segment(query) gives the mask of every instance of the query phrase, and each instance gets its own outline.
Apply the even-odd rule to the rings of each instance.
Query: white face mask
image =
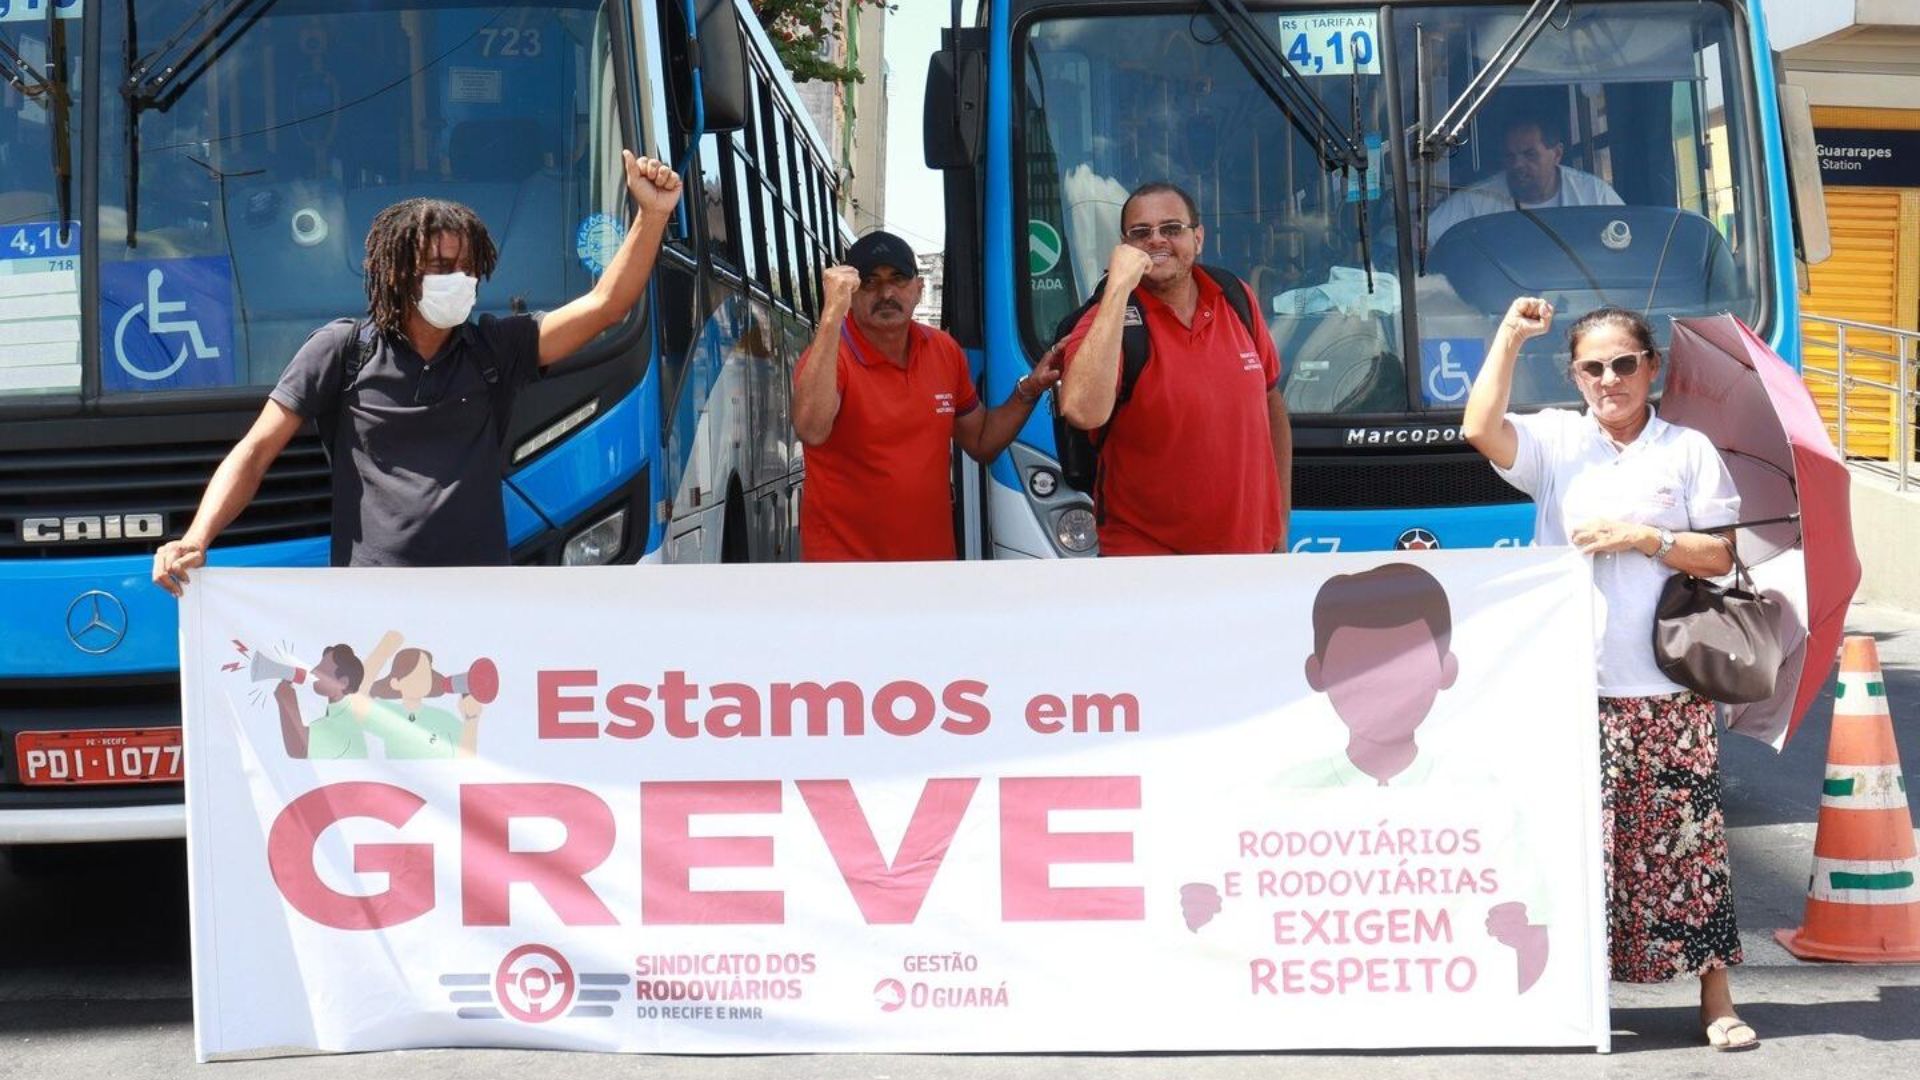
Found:
[[[429,274],[423,276],[417,308],[422,317],[433,326],[440,329],[451,329],[466,321],[475,303],[478,279],[470,275],[458,272],[446,274]]]

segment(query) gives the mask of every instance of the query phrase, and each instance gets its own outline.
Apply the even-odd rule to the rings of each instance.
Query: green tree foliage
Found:
[[[751,0],[751,4],[772,41],[782,62],[796,82],[821,81],[844,83],[864,82],[864,74],[857,63],[835,64],[821,57],[821,46],[835,17],[845,4],[848,9],[864,7],[874,9],[875,15],[894,10],[895,5],[886,0]]]

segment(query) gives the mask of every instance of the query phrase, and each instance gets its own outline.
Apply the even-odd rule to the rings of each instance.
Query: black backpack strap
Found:
[[[1097,435],[1072,426],[1059,411],[1060,396],[1055,393],[1053,422],[1057,460],[1068,486],[1095,495],[1098,482],[1098,449],[1112,430],[1113,416]],[[1150,356],[1150,341],[1138,301],[1130,297],[1124,320],[1121,343],[1122,363],[1115,405],[1116,416],[1120,405],[1129,399]],[[1066,340],[1084,317],[1102,301],[1106,283],[1103,277],[1086,301],[1057,324],[1052,343],[1057,344]],[[1096,508],[1101,504],[1096,496]]]
[[[1056,325],[1049,346],[1064,342],[1085,315],[1099,304],[1104,292],[1106,279],[1102,278],[1086,301],[1063,318]]]
[[[330,462],[340,421],[348,406],[349,395],[377,345],[377,338],[373,324],[368,320],[356,319],[351,322],[350,332],[342,341],[336,354],[336,362],[341,370],[341,380],[332,407],[318,414],[315,419],[316,427],[321,438],[323,452]]]
[[[1257,335],[1262,329],[1257,323],[1252,309],[1248,286],[1230,271],[1197,263],[1195,267],[1203,272],[1220,287],[1229,304],[1251,335]]]
[[[1142,311],[1137,300],[1130,296],[1123,322],[1121,347],[1122,359],[1120,382],[1116,395],[1116,407],[1129,400],[1143,370],[1151,356],[1150,342]],[[1065,341],[1088,311],[1098,306],[1104,295],[1106,281],[1104,275],[1085,302],[1058,323],[1054,331],[1053,344]]]
[[[371,358],[377,342],[374,325],[369,321],[356,319],[353,323],[353,333],[349,339],[350,345],[341,390],[342,398],[356,383],[359,375]]]
[[[502,375],[497,358],[492,348],[482,345],[476,352],[477,361],[482,377],[486,383],[499,444],[504,447],[508,440],[508,425],[510,421],[513,403],[511,389]]]

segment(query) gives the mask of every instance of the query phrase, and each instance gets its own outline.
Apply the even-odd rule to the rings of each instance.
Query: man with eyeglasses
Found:
[[[1249,289],[1232,275],[1196,264],[1206,239],[1193,198],[1172,183],[1152,182],[1135,189],[1121,209],[1122,240],[1113,250],[1099,301],[1085,312],[1063,343],[1062,414],[1069,424],[1091,433],[1100,457],[1095,496],[1101,555],[1260,553],[1286,551],[1292,446],[1288,413],[1280,385],[1281,364],[1270,335],[1242,318],[1225,289],[1241,289],[1251,312],[1259,310]],[[1151,357],[1122,394],[1124,327],[1134,317],[1145,324]]]
[[[1430,242],[1436,242],[1450,228],[1472,218],[1505,212],[1567,206],[1621,205],[1623,200],[1604,179],[1560,163],[1565,153],[1565,124],[1546,109],[1535,113],[1521,113],[1510,120],[1504,133],[1504,170],[1449,197],[1434,209],[1428,230]]]
[[[308,419],[319,425],[332,473],[331,561],[334,566],[504,566],[510,561],[501,480],[506,467],[505,424],[515,394],[549,367],[624,319],[643,294],[670,216],[681,198],[681,182],[669,164],[623,152],[626,184],[640,214],[591,292],[541,317],[522,314],[470,318],[479,282],[491,275],[499,256],[487,231],[471,208],[423,197],[400,202],[376,215],[366,241],[367,318],[337,320],[315,331],[290,362],[253,426],[218,467],[185,534],[154,553],[153,583],[179,597],[191,570],[205,564],[208,546],[251,502],[268,468]]]
[[[947,561],[956,557],[950,477],[952,447],[957,444],[976,460],[986,462],[1004,450],[1030,416],[1036,402],[1060,377],[1052,351],[1016,384],[1008,399],[992,409],[982,409],[964,353],[950,335],[911,320],[923,288],[914,254],[904,240],[883,230],[862,237],[847,250],[845,264],[827,268],[822,275],[823,306],[815,336],[794,374],[792,416],[795,433],[806,446],[807,477],[801,503],[801,555],[805,561]]]

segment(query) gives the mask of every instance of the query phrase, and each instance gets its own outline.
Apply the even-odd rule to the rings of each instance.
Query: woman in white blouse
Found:
[[[1593,557],[1598,609],[1597,654],[1611,969],[1617,981],[1659,982],[1690,974],[1700,977],[1702,1029],[1716,1050],[1757,1046],[1757,1034],[1735,1013],[1727,969],[1742,959],[1733,913],[1713,703],[1665,678],[1651,650],[1654,612],[1664,581],[1675,572],[1711,577],[1729,572],[1733,563],[1725,529],[1738,518],[1738,496],[1714,446],[1701,433],[1660,420],[1648,399],[1661,358],[1646,320],[1636,312],[1606,307],[1585,315],[1569,331],[1570,376],[1586,401],[1586,411],[1549,410],[1523,415],[1507,412],[1514,371],[1522,343],[1549,331],[1553,308],[1539,298],[1520,298],[1509,308],[1468,398],[1463,433],[1507,481],[1534,498],[1536,543],[1575,546]]]

